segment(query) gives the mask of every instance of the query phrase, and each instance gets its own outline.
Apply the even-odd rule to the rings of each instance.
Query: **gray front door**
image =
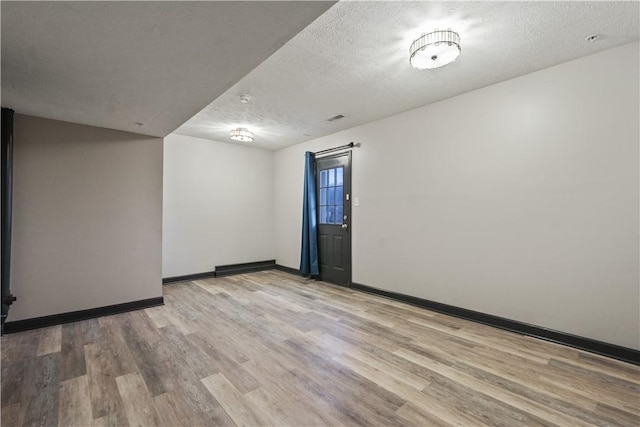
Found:
[[[318,206],[318,235],[320,278],[325,281],[350,287],[351,280],[351,152],[318,158],[316,162],[316,183]]]

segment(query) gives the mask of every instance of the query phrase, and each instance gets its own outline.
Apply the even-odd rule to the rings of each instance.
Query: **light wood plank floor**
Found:
[[[2,426],[164,425],[168,426],[229,425],[313,426],[355,425],[376,426],[404,425],[425,426],[456,425],[472,426],[599,425],[640,426],[640,367],[454,318],[382,298],[274,271],[165,285],[165,306],[5,336],[2,340]]]

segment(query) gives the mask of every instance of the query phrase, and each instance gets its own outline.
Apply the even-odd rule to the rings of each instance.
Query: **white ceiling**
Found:
[[[229,142],[229,129],[239,126],[247,127],[256,133],[255,142],[246,144],[273,150],[332,133],[597,52],[639,39],[639,2],[346,2],[342,1],[331,8],[235,85],[176,131],[182,134]],[[410,68],[408,50],[411,42],[423,32],[448,28],[459,31],[463,51],[456,63],[434,70],[418,71]],[[240,104],[238,94],[249,93],[253,98],[249,104]],[[603,36],[596,42],[588,42],[584,39],[595,32]],[[330,123],[325,119],[344,113],[346,118]]]
[[[13,2],[1,1],[2,68],[2,105],[14,109],[19,113],[159,136],[167,135],[228,89],[331,6],[334,2],[81,2]]]

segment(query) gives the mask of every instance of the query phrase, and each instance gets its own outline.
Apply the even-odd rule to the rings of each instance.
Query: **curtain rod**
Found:
[[[360,144],[354,144],[354,142],[349,142],[351,143],[341,146],[332,148],[319,151],[314,153],[315,155],[324,154],[331,152],[340,150],[348,148],[352,148],[359,145]]]

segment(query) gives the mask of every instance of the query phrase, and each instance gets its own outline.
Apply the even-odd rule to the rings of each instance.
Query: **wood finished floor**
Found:
[[[640,367],[469,322],[390,300],[274,271],[181,283],[164,286],[165,306],[4,336],[2,340],[2,426],[209,425],[335,426],[457,425],[472,426],[603,425],[640,426]]]

